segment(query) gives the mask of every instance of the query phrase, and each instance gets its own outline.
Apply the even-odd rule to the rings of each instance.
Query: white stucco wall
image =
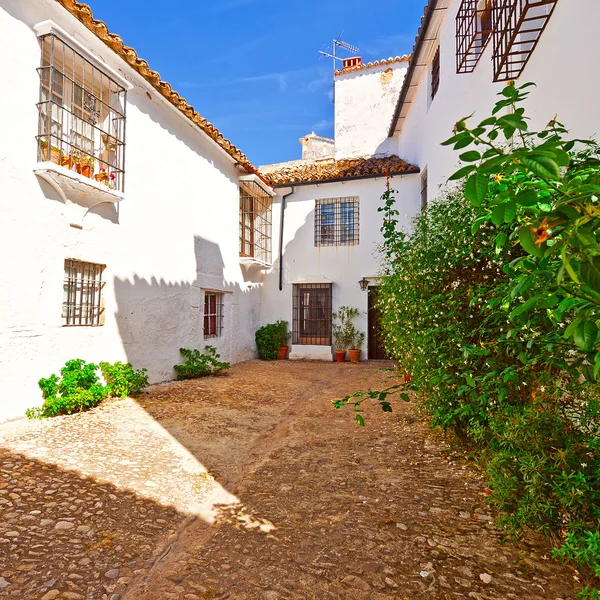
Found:
[[[37,380],[59,370],[67,359],[82,358],[91,361],[129,360],[136,368],[147,367],[153,382],[173,378],[172,365],[179,362],[179,347],[203,347],[203,288],[226,291],[223,337],[207,341],[217,347],[225,360],[237,361],[254,356],[254,331],[260,322],[258,272],[254,267],[240,267],[238,255],[239,200],[236,168],[232,160],[71,15],[52,0],[3,0],[0,7],[0,38],[6,51],[0,54],[0,71],[14,92],[0,95],[0,197],[3,205],[0,226],[0,376],[3,392],[0,407],[0,420],[22,415],[26,407],[41,403]],[[39,45],[32,26],[49,18],[134,84],[127,98],[126,177],[125,198],[119,205],[101,204],[84,217],[85,207],[63,202],[53,189],[33,174],[36,157]],[[64,258],[107,264],[104,290],[106,321],[102,327],[62,327]],[[72,228],[70,223],[79,220],[84,228]]]
[[[292,302],[293,282],[318,276],[332,281],[332,305],[335,312],[341,304],[355,306],[362,311],[361,317],[354,322],[360,331],[367,332],[367,292],[361,290],[358,282],[364,277],[376,276],[380,267],[380,257],[376,249],[382,240],[380,231],[382,216],[376,209],[382,204],[380,198],[385,189],[386,179],[380,178],[315,185],[298,186],[287,200],[283,241],[283,289],[279,292],[279,257],[274,254],[274,267],[265,277],[261,298],[261,319],[263,323],[285,320],[292,326]],[[359,197],[359,244],[354,246],[328,246],[314,247],[315,200],[319,199],[349,197]],[[398,191],[397,196],[401,225],[408,228],[412,218],[419,210],[419,175],[407,175],[392,177],[391,186]],[[273,214],[273,230],[274,250],[279,239],[282,194],[289,192],[290,188],[278,189]],[[314,349],[311,345],[307,350],[307,358],[314,358]],[[363,347],[362,359],[366,359],[368,339]],[[300,356],[303,349],[295,345],[294,349]]]
[[[600,135],[600,113],[596,105],[600,84],[597,77],[599,53],[589,41],[594,39],[596,24],[600,16],[600,3],[596,0],[579,0],[575,2],[558,2],[545,30],[518,82],[523,83],[531,81],[536,83],[526,105],[527,114],[531,117],[531,127],[541,127],[555,116],[570,129],[574,137],[587,137]],[[505,83],[493,83],[492,46],[491,41],[471,74],[456,74],[456,52],[455,19],[461,0],[451,0],[440,31],[440,85],[435,98],[429,103],[430,68],[422,79],[417,93],[400,133],[395,135],[398,155],[423,169],[427,166],[429,197],[434,197],[438,188],[457,167],[459,154],[439,143],[451,136],[455,122],[475,111],[473,121],[489,116],[497,99],[496,94],[504,87]],[[418,60],[431,62],[431,56]]]
[[[388,129],[408,64],[407,62],[397,62],[385,65],[373,66],[364,69],[336,74],[335,79],[335,155],[336,159],[359,156],[382,155],[389,154],[395,151],[395,147],[388,138]]]

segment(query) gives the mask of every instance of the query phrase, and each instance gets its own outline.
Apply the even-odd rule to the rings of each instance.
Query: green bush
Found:
[[[142,390],[149,385],[147,373],[147,369],[134,370],[131,364],[118,362],[112,364],[105,362],[99,362],[100,369],[109,389],[109,395],[117,397],[135,396],[140,394]]]
[[[365,334],[357,330],[353,323],[353,319],[358,317],[360,314],[359,308],[348,306],[340,306],[338,310],[333,315],[332,331],[335,343],[336,350],[342,351],[350,349],[360,349],[364,343],[365,338]]]
[[[276,360],[278,352],[280,347],[286,345],[289,338],[288,322],[280,320],[274,323],[265,325],[258,329],[255,334],[255,340],[260,358],[264,360]]]
[[[203,353],[196,349],[190,349],[180,348],[180,352],[185,359],[185,363],[173,366],[176,372],[178,380],[188,379],[220,374],[231,367],[230,363],[219,361],[220,356],[217,352],[215,346],[207,345]]]
[[[92,363],[87,363],[81,359],[67,361],[61,372],[61,378],[54,374],[48,378],[39,380],[38,384],[41,389],[44,400],[42,406],[29,409],[25,412],[29,418],[43,418],[63,414],[70,414],[86,410],[95,406],[108,396],[108,387],[102,385],[96,372],[99,367]]]
[[[456,432],[471,448],[479,449],[491,494],[487,499],[500,510],[499,525],[516,536],[527,526],[561,541],[554,556],[600,571],[600,391],[597,380],[600,368],[600,147],[593,141],[569,140],[563,126],[554,119],[541,132],[530,132],[521,102],[527,97],[526,86],[507,85],[491,116],[470,129],[466,119],[458,122],[447,145],[453,144],[465,165],[450,178],[467,181],[447,191],[414,221],[411,234],[400,232],[393,189],[383,194],[383,271],[378,295],[386,349],[413,378],[409,386],[434,425]],[[386,411],[391,410],[388,395],[406,386],[399,385],[380,391],[366,390],[334,402],[336,407],[353,404],[358,422],[363,424],[361,402],[373,399]],[[599,598],[598,590],[585,589],[581,597]]]

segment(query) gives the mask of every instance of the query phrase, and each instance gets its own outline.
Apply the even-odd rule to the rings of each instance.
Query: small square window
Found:
[[[349,197],[347,198],[336,198],[317,200],[315,212],[315,246],[359,245],[359,202],[357,197]]]
[[[64,295],[62,317],[64,326],[99,326],[104,324],[103,289],[105,284],[102,279],[105,265],[93,263],[72,259],[66,259],[64,269]]]
[[[222,333],[223,309],[223,293],[205,292],[204,303],[204,325],[203,327],[204,339],[221,337]]]

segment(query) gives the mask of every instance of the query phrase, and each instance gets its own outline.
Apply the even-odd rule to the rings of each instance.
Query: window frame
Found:
[[[102,68],[96,60],[81,49],[80,45],[53,24],[36,28],[40,45],[40,65],[37,70],[40,77],[38,109],[38,162],[55,162],[61,167],[104,184],[109,188],[123,192],[125,173],[125,146],[127,91],[131,86],[127,85],[109,69]]]
[[[315,345],[332,346],[332,321],[333,317],[332,306],[332,283],[294,283],[293,287],[292,312],[292,344],[299,345]]]
[[[78,259],[66,258],[64,262],[64,268],[62,317],[64,327],[83,326],[103,326],[105,321],[104,296],[103,290],[106,284],[102,277],[106,268],[106,264],[89,262]],[[92,299],[90,303],[90,294]]]
[[[431,63],[431,67],[430,71],[431,75],[430,86],[430,102],[433,101],[439,89],[440,83],[440,45],[438,44],[437,48],[433,56]]]
[[[325,198],[315,200],[314,243],[314,247],[341,246],[355,246],[360,244],[360,200],[358,196],[351,196],[347,197]],[[344,217],[344,209],[348,206],[352,206],[352,218]],[[332,218],[325,225],[323,217],[325,207]]]
[[[210,339],[222,337],[223,333],[224,303],[224,292],[208,290],[204,292],[203,315],[203,339]],[[214,302],[210,301],[214,299]]]
[[[420,182],[421,183],[420,198],[421,211],[427,210],[428,202],[428,172],[426,167],[421,173]]]
[[[256,177],[252,176],[248,178],[240,178],[239,185],[239,254],[241,258],[267,265],[271,265],[272,249],[272,215],[273,195],[259,184]]]

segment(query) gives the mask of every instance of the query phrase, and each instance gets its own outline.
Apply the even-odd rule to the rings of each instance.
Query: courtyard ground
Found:
[[[525,599],[529,600],[574,598],[575,569],[552,562],[546,542],[532,536],[517,545],[502,542],[484,502],[485,486],[418,417],[412,405],[396,400],[392,414],[382,414],[375,406],[366,413],[366,428],[357,427],[350,410],[334,410],[329,400],[365,388],[391,384],[392,372],[375,363],[339,364],[252,361],[234,366],[226,376],[154,386],[139,399],[110,400],[89,413],[40,421],[18,421],[0,425],[0,597],[49,600],[290,599]]]

